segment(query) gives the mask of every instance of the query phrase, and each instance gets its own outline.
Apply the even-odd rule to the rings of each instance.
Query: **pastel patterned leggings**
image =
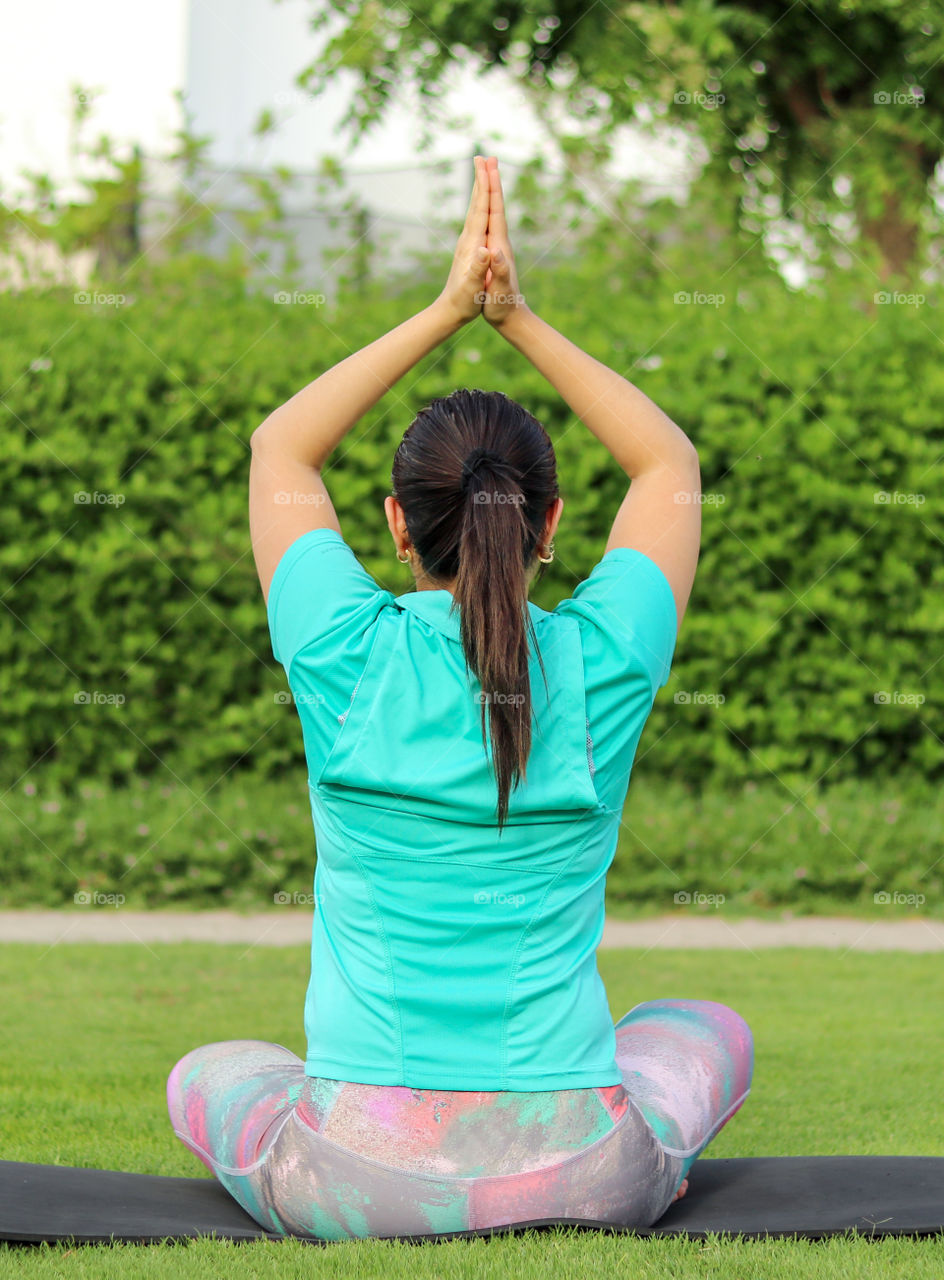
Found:
[[[662,1217],[695,1159],[740,1107],[750,1091],[753,1066],[752,1035],[743,1018],[722,1003],[661,998],[638,1005],[616,1024],[617,1058],[623,1081],[614,1086],[539,1092],[461,1092],[351,1083],[306,1076],[303,1062],[287,1048],[261,1041],[225,1041],[196,1048],[176,1063],[166,1086],[173,1131],[260,1225],[281,1234],[333,1240],[401,1235],[428,1235],[545,1219],[580,1218],[646,1228]]]

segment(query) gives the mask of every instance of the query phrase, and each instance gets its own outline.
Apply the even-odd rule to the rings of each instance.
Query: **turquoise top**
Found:
[[[529,603],[548,684],[532,651],[533,744],[525,781],[511,793],[508,823],[499,837],[496,818],[497,786],[482,744],[478,680],[466,670],[452,593],[437,589],[395,596],[377,585],[336,530],[318,529],[296,539],[277,565],[267,604],[273,652],[285,669],[302,727],[317,848],[310,981],[305,1002],[306,1074],[351,1082],[472,1091],[543,1091],[618,1084],[614,1027],[595,955],[603,931],[605,876],[612,862],[635,750],[658,689],[668,682],[678,617],[669,582],[652,559],[633,549],[613,549],[551,614]]]

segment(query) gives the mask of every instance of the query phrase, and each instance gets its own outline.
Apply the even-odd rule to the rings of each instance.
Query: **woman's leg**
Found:
[[[268,1230],[284,1231],[267,1195],[263,1165],[274,1134],[288,1120],[303,1090],[305,1078],[303,1061],[286,1048],[263,1041],[244,1040],[211,1043],[189,1052],[173,1067],[167,1082],[168,1109],[175,1134],[215,1174],[223,1186],[252,1217]]]
[[[616,1024],[617,1058],[628,1094],[647,1120],[667,1155],[681,1161],[676,1188],[703,1150],[741,1106],[750,1090],[753,1070],[753,1042],[750,1029],[742,1017],[724,1004],[703,1000],[661,999],[639,1004]]]

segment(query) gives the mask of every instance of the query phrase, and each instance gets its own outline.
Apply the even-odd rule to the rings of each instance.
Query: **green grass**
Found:
[[[0,1064],[0,1138],[5,1159],[204,1177],[206,1170],[171,1135],[164,1100],[165,1078],[178,1057],[195,1045],[226,1038],[263,1037],[302,1052],[302,1005],[307,974],[306,950],[191,945],[59,946],[0,946],[0,982],[6,994],[4,1028],[8,1049]],[[646,998],[673,996],[721,1000],[741,1012],[755,1032],[754,1090],[742,1109],[710,1146],[706,1157],[813,1154],[944,1155],[944,1135],[939,1124],[940,1064],[944,1047],[944,968],[935,956],[786,950],[761,952],[610,951],[598,955],[614,1018]],[[368,1241],[317,1247],[291,1242],[234,1245],[209,1241],[165,1246],[0,1248],[0,1273],[42,1277],[232,1276],[389,1276],[396,1280],[443,1280],[452,1276],[559,1276],[720,1277],[730,1280],[866,1276],[939,1277],[944,1273],[944,1236],[929,1240],[730,1241],[642,1240],[561,1231],[550,1235],[417,1246]]]
[[[716,1238],[701,1241],[636,1240],[629,1237],[579,1234],[563,1227],[556,1232],[411,1246],[398,1242],[357,1242],[318,1247],[292,1241],[235,1244],[205,1240],[164,1246],[90,1246],[68,1249],[41,1246],[28,1256],[13,1250],[0,1250],[0,1274],[75,1280],[206,1280],[268,1278],[275,1280],[441,1280],[545,1280],[546,1276],[569,1280],[851,1280],[941,1280],[943,1251],[935,1240],[888,1239],[872,1242],[839,1237],[821,1241],[733,1241]]]
[[[795,793],[776,781],[698,796],[679,783],[647,773],[645,757],[636,764],[607,890],[609,914],[629,919],[676,911],[736,917],[778,909],[800,914],[849,914],[887,921],[907,915],[944,919],[944,790],[913,778],[864,787],[856,782]],[[293,777],[277,782],[231,776],[212,787],[141,781],[122,791],[91,782],[70,798],[30,776],[0,802],[0,846],[5,874],[0,885],[0,907],[73,905],[76,893],[121,895],[127,907],[227,907],[248,912],[273,908],[274,894],[311,894],[315,848],[303,767]],[[924,900],[875,904],[875,893],[920,895]],[[722,906],[698,905],[697,894],[725,897]],[[692,905],[679,907],[675,894],[691,893]]]

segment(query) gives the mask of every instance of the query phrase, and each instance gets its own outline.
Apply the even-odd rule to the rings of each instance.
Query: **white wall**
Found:
[[[308,21],[319,0],[80,0],[36,0],[7,6],[0,41],[0,181],[6,194],[24,189],[19,170],[49,171],[61,182],[70,175],[69,84],[104,90],[95,101],[86,137],[108,134],[117,142],[139,142],[151,155],[165,150],[181,120],[172,92],[183,88],[195,132],[214,137],[209,154],[217,165],[263,167],[275,163],[311,170],[325,153],[340,157],[355,168],[392,170],[417,161],[418,108],[406,99],[352,151],[337,129],[354,82],[350,75],[316,100],[294,87],[295,75],[315,57],[325,38],[310,31]],[[454,73],[449,108],[465,117],[459,128],[441,127],[428,158],[468,156],[476,142],[509,161],[521,161],[546,146],[546,136],[520,90],[505,79]],[[618,172],[646,173],[674,187],[685,161],[682,152],[636,141],[630,131],[623,131]],[[391,211],[416,209],[415,176],[401,186],[392,176],[386,185]],[[260,140],[252,134],[262,109],[272,109],[280,123],[277,133]]]
[[[103,87],[104,93],[95,101],[88,134],[93,139],[103,133],[125,143],[140,142],[147,151],[161,149],[178,125],[179,115],[172,94],[184,81],[188,0],[29,0],[28,4],[8,0],[0,28],[0,183],[6,197],[27,189],[19,175],[20,169],[51,173],[59,182],[68,179],[73,172],[69,156],[70,83],[79,82],[85,89]],[[71,187],[67,194],[75,196],[80,188]]]

